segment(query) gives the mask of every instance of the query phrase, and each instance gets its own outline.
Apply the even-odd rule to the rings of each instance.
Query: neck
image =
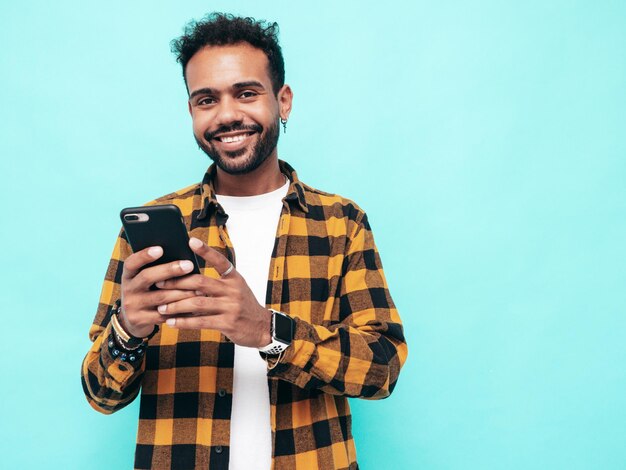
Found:
[[[285,178],[280,170],[276,152],[269,157],[257,168],[250,173],[233,175],[226,172],[218,167],[214,182],[214,189],[217,194],[228,196],[252,196],[271,192],[279,188],[285,184]]]

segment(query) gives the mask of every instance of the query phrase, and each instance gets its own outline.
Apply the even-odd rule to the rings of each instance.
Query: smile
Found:
[[[238,135],[221,136],[215,137],[215,140],[217,140],[224,143],[233,143],[242,141],[253,134],[255,133],[253,132],[247,132],[249,133],[236,134]]]

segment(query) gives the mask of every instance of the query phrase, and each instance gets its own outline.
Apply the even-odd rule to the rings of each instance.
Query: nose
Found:
[[[243,114],[241,110],[238,105],[237,101],[231,97],[225,97],[218,103],[216,111],[216,125],[221,126],[243,121]]]

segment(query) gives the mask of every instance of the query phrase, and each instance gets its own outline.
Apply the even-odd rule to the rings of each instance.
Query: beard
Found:
[[[261,125],[247,125],[237,124],[229,126],[223,126],[212,132],[206,131],[203,136],[204,141],[200,141],[194,133],[194,137],[199,147],[219,168],[225,172],[233,175],[240,174],[245,174],[253,171],[266,161],[275,149],[278,143],[279,135],[278,118],[267,129],[265,134]],[[212,143],[215,135],[222,133],[235,131],[254,131],[260,136],[252,149],[244,148],[234,151],[220,151]],[[249,156],[243,163],[235,163],[231,159],[241,156],[247,152],[251,152]]]

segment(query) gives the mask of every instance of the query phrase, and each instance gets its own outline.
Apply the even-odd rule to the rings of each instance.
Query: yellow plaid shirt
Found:
[[[353,201],[313,189],[299,181],[295,172],[287,163],[279,160],[281,171],[291,180],[278,225],[268,280],[266,306],[285,313],[295,319],[294,341],[278,360],[267,357],[272,439],[272,468],[277,469],[358,469],[351,427],[351,417],[347,397],[382,399],[391,394],[407,356],[407,348],[400,319],[389,293],[379,257],[365,213]],[[122,230],[116,242],[104,282],[98,310],[89,334],[93,343],[82,364],[82,384],[90,406],[106,414],[120,410],[141,394],[135,465],[138,469],[228,469],[234,357],[234,344],[216,330],[177,330],[164,325],[150,341],[144,359],[136,365],[111,356],[106,341],[111,331],[110,320],[113,305],[119,298],[123,262],[132,252]],[[212,185],[216,167],[211,165],[202,182],[158,199],[149,204],[175,204],[181,209],[189,234],[204,241],[235,262],[235,254],[225,226],[228,217],[218,203]],[[201,266],[204,275],[216,277],[215,269]]]

